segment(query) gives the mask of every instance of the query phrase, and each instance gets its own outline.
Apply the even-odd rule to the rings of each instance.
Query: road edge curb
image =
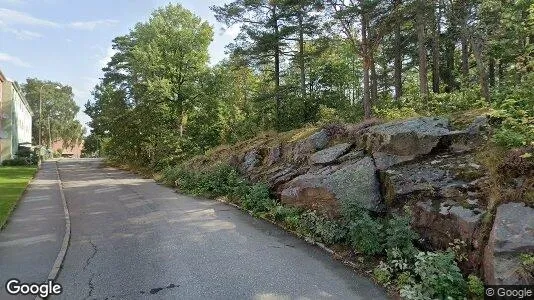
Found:
[[[65,257],[66,253],[70,240],[71,229],[70,216],[66,200],[63,189],[63,185],[61,179],[58,166],[58,161],[56,160],[55,164],[60,195],[62,202],[64,210],[65,220],[65,233],[61,247],[57,257],[51,270],[48,276],[48,280],[55,280],[60,270]]]

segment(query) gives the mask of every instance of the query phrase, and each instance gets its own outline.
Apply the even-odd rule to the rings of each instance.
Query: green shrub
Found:
[[[392,277],[392,273],[390,267],[385,263],[381,261],[377,267],[373,270],[373,274],[375,278],[377,281],[385,286],[388,286],[391,282]]]
[[[177,180],[180,178],[182,171],[179,167],[173,166],[169,166],[164,169],[163,168],[162,174],[161,181],[165,184],[174,186]]]
[[[236,181],[234,186],[230,188],[229,194],[227,195],[229,200],[239,205],[242,201],[246,196],[246,195],[250,193],[250,188],[251,188],[247,181],[244,180],[244,179],[240,179],[242,180]]]
[[[180,168],[177,168],[175,175],[177,177],[175,181],[174,182],[177,187],[182,191],[186,193],[194,194],[198,194],[196,192],[198,186],[198,182],[197,178],[198,178],[200,174]]]
[[[413,255],[416,251],[416,250],[412,242],[420,237],[410,226],[411,220],[410,216],[396,216],[388,220],[386,231],[386,240],[385,244],[387,249],[397,249],[401,252],[407,255]]]
[[[29,166],[34,164],[32,160],[28,158],[25,158],[17,157],[13,159],[9,159],[2,161],[2,165],[5,166]]]
[[[326,219],[322,219],[317,225],[316,230],[316,236],[318,236],[320,241],[324,243],[329,245],[338,243],[342,243],[346,242],[348,233],[348,228],[338,223],[338,222]]]
[[[219,165],[213,168],[202,172],[198,179],[199,181],[198,193],[203,195],[210,196],[224,196],[230,194],[241,179],[237,171],[232,167],[228,165]]]
[[[407,271],[400,273],[397,277],[396,282],[397,286],[404,286],[412,284],[415,282],[412,275],[409,271]]]
[[[268,212],[276,206],[276,202],[270,197],[270,192],[267,186],[263,184],[258,183],[253,185],[250,189],[249,193],[246,195],[242,201],[243,208],[250,210],[255,213]]]
[[[409,253],[402,251],[397,248],[386,249],[387,257],[387,262],[391,269],[393,273],[398,274],[396,273],[401,273],[407,271],[412,270],[414,266],[413,266],[415,258],[415,253]]]
[[[294,231],[299,229],[300,225],[300,215],[296,214],[297,215],[288,215],[284,218],[284,222],[287,228]]]
[[[367,214],[368,216],[368,211],[364,208],[361,205],[361,204],[356,201],[340,201],[340,212],[342,216],[344,222],[349,223],[353,220],[356,220]]]
[[[417,300],[440,299],[446,299],[444,298],[437,298],[433,297],[432,291],[425,289],[425,288],[422,283],[412,283],[402,286],[400,289],[400,295],[402,299],[411,300]]]
[[[500,125],[493,138],[498,144],[509,148],[528,145],[534,142],[534,99],[532,95],[532,86],[534,83],[534,75],[529,78],[514,85],[506,86],[496,90],[493,97],[494,99],[492,117],[500,121]]]
[[[317,115],[318,119],[317,124],[322,124],[339,123],[343,121],[338,110],[334,108],[329,107],[322,104],[320,104],[319,107]]]
[[[457,299],[464,298],[466,293],[466,284],[458,267],[454,259],[454,253],[450,252],[419,252],[416,256],[414,271],[419,280],[424,291],[430,294],[432,299],[436,298],[443,299],[449,298]],[[414,285],[416,291],[419,287]]]
[[[275,205],[269,212],[271,217],[276,221],[283,221],[287,218],[294,217],[300,215],[300,209],[288,206],[279,205]]]
[[[534,274],[534,254],[533,254],[524,253],[520,255],[520,258],[522,266],[525,270],[526,271],[531,273]]]
[[[468,290],[470,295],[472,299],[483,299],[484,297],[484,293],[485,289],[484,288],[484,284],[481,279],[476,276],[477,275],[472,275],[472,274],[468,276]]]
[[[412,117],[424,116],[447,115],[456,112],[460,112],[472,109],[485,108],[489,104],[483,100],[480,94],[478,87],[467,88],[449,93],[430,93],[427,101],[421,101],[420,95],[418,90],[416,81],[409,82],[405,86],[405,92],[402,98],[398,102],[392,101],[384,101],[373,107],[376,117],[388,120],[404,119]]]
[[[384,238],[383,225],[378,221],[374,219],[365,211],[359,218],[352,221],[349,226],[349,236],[351,245],[358,250],[365,254],[370,255],[381,253],[384,249]]]
[[[326,244],[333,244],[345,242],[347,238],[347,228],[339,223],[335,221],[322,216],[318,216],[315,212],[307,212],[301,215],[301,222],[300,227],[304,234],[310,236],[316,240],[322,242]]]

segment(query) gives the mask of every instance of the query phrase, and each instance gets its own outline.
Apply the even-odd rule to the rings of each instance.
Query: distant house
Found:
[[[0,120],[0,162],[6,159],[12,159],[18,150],[18,146],[21,144],[31,145],[32,139],[32,119],[33,113],[29,105],[17,84],[6,79],[0,71]]]
[[[68,147],[64,144],[62,140],[56,140],[56,141],[52,143],[52,151],[55,153],[61,153],[62,158],[63,157],[76,158],[80,158],[83,147],[83,140],[76,144]]]

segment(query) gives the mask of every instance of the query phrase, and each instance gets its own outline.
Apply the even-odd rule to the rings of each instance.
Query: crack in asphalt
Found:
[[[89,266],[90,262],[95,256],[98,251],[98,250],[95,244],[90,240],[89,241],[93,249],[93,251],[92,253],[87,259],[84,266],[83,265],[83,270],[87,270],[85,269]]]
[[[92,294],[94,290],[94,285],[93,280],[96,274],[95,273],[91,273],[91,274],[88,284],[89,290],[88,295],[83,299],[87,299],[92,296]]]
[[[161,291],[165,289],[171,289],[176,288],[180,286],[181,285],[177,284],[176,285],[171,283],[171,284],[167,285],[169,286],[163,287],[153,288],[148,292],[153,295],[156,294]],[[140,294],[144,294],[147,292],[143,291],[140,291]]]
[[[98,249],[94,243],[90,240],[89,241],[89,242],[92,247],[93,251],[89,257],[88,257],[82,270],[84,270],[85,271],[87,267],[88,267],[92,260],[94,258],[98,251]],[[92,272],[91,273],[88,284],[89,290],[88,295],[83,299],[87,299],[92,296],[92,294],[94,290],[94,285],[93,280],[96,274]]]

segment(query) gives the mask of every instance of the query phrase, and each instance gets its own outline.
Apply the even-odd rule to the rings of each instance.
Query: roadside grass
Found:
[[[6,223],[10,215],[17,203],[30,180],[32,179],[36,171],[36,167],[32,166],[31,167],[25,166],[15,166],[11,167],[0,167],[0,231]]]

